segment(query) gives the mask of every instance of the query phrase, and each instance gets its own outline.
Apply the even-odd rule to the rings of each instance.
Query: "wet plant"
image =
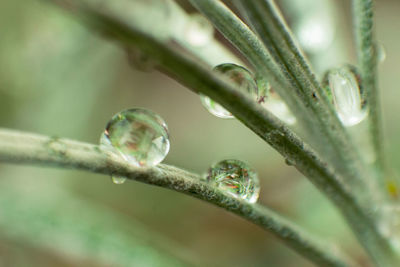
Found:
[[[155,69],[169,75],[197,94],[206,108],[217,117],[237,119],[282,155],[286,162],[308,178],[339,210],[374,264],[378,266],[396,266],[400,265],[399,231],[389,222],[398,220],[397,185],[388,175],[384,155],[376,69],[378,52],[373,31],[373,0],[353,0],[354,33],[357,45],[358,62],[356,67],[338,66],[328,71],[324,80],[316,77],[302,47],[308,52],[321,49],[328,37],[320,41],[316,24],[305,23],[306,27],[311,27],[313,34],[307,32],[299,37],[299,44],[274,1],[268,0],[234,0],[233,5],[239,14],[234,13],[230,7],[218,0],[189,0],[200,14],[188,15],[173,1],[158,1],[46,0],[59,6],[95,33],[120,46],[138,69]],[[256,172],[239,159],[222,161],[212,166],[205,178],[177,167],[160,164],[169,151],[168,131],[165,122],[156,114],[145,109],[134,108],[115,115],[107,125],[99,146],[63,139],[53,140],[49,137],[8,130],[0,130],[0,161],[24,164],[37,164],[79,169],[110,175],[118,185],[130,179],[174,190],[206,201],[236,214],[270,232],[294,250],[319,266],[355,266],[354,259],[339,250],[337,246],[311,235],[292,222],[268,208],[256,203],[260,189]],[[245,60],[239,59],[213,36],[215,27],[235,48]],[[366,141],[366,145],[359,145],[360,134]]]

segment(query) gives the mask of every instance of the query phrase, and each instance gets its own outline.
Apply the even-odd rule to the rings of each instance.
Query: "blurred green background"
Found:
[[[224,158],[236,158],[249,162],[258,173],[261,180],[260,202],[296,221],[310,232],[321,236],[327,240],[337,240],[347,252],[363,263],[365,257],[349,230],[330,203],[303,177],[292,167],[288,167],[277,153],[236,120],[224,120],[214,117],[203,108],[197,96],[166,76],[157,72],[141,72],[130,67],[124,53],[115,45],[90,32],[73,19],[57,9],[37,0],[14,1],[2,0],[0,4],[0,127],[66,137],[96,144],[105,125],[112,115],[126,108],[144,107],[159,113],[166,121],[170,129],[171,151],[164,162],[203,174],[211,164]],[[237,217],[201,201],[170,191],[134,182],[113,185],[108,177],[84,172],[0,164],[0,266],[296,266],[304,267],[312,265],[276,240],[273,236]],[[376,27],[378,39],[386,49],[387,58],[379,67],[381,91],[384,112],[386,141],[388,157],[395,169],[400,155],[400,126],[397,122],[399,109],[398,71],[400,34],[400,2],[395,0],[376,0]],[[308,53],[318,73],[323,73],[327,67],[347,62],[354,63],[355,59],[351,30],[350,5],[348,0],[334,1],[331,15],[335,21],[333,53],[323,49]],[[293,6],[285,11],[294,27],[300,21]],[[189,12],[194,11],[185,0],[180,2]],[[276,1],[284,7],[290,0]]]

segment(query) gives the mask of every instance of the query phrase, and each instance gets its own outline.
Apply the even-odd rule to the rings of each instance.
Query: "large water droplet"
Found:
[[[116,152],[130,163],[138,167],[153,166],[161,162],[167,155],[170,146],[167,126],[163,119],[153,112],[145,109],[136,108],[123,111],[115,115],[108,123],[100,141],[102,148],[109,151]]]
[[[248,94],[252,96],[256,101],[259,97],[259,94],[257,85],[251,72],[250,72],[245,68],[241,66],[231,63],[225,63],[217,66],[212,70],[221,73],[232,81],[239,89]],[[218,117],[223,118],[235,118],[232,114],[220,105],[213,100],[206,96],[200,95],[202,103],[206,108],[209,112]]]
[[[327,74],[327,78],[328,80],[337,114],[343,125],[347,126],[351,126],[355,125],[359,123],[364,119],[365,119],[368,113],[363,102],[361,97],[359,84],[355,75],[350,69],[349,67],[342,67],[342,68],[330,70]]]
[[[200,14],[196,13],[191,15],[190,16],[186,25],[185,26],[184,33],[186,41],[193,46],[200,47],[208,44],[213,37],[214,33],[214,29],[212,24],[205,17]]]
[[[241,161],[237,160],[224,160],[216,164],[211,167],[208,172],[207,181],[217,187],[223,190],[229,194],[237,198],[243,199],[250,203],[254,203],[258,200],[260,189],[258,177],[256,173],[245,163]]]
[[[111,176],[111,179],[113,183],[119,185],[125,183],[126,180],[128,180],[124,177],[115,176]]]

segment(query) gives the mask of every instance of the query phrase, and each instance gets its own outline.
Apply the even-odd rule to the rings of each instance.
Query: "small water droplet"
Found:
[[[239,89],[248,94],[252,96],[256,100],[258,100],[259,96],[258,88],[253,76],[252,73],[245,68],[236,64],[228,63],[217,65],[213,70],[222,74],[231,80]],[[235,118],[232,114],[220,105],[213,100],[206,96],[200,94],[201,101],[208,111],[214,115],[221,118]]]
[[[184,30],[184,34],[187,42],[192,45],[198,47],[204,46],[210,42],[213,37],[214,33],[214,28],[207,18],[200,14],[196,13],[190,16]]]
[[[138,167],[154,166],[162,161],[166,156],[169,150],[170,145],[167,126],[163,119],[153,112],[145,109],[136,108],[123,111],[115,115],[108,123],[105,130],[100,139],[101,148],[107,151],[115,152],[121,156],[130,163]]]
[[[333,102],[335,106],[337,114],[339,118],[344,126],[352,126],[358,124],[365,119],[368,113],[362,100],[360,91],[360,87],[356,77],[353,71],[348,67],[342,67],[342,68],[330,70],[327,74],[327,78],[331,91],[333,98]]]
[[[258,200],[260,189],[258,177],[256,173],[245,163],[241,161],[237,160],[224,160],[214,165],[209,169],[207,178],[208,182],[217,187],[223,190],[229,194],[237,198],[243,199],[250,203],[254,203]]]
[[[234,116],[227,110],[210,98],[204,95],[200,95],[200,98],[201,102],[206,109],[212,114],[217,117],[227,119],[234,118]]]
[[[382,43],[378,43],[376,46],[377,59],[376,59],[378,63],[383,63],[385,61],[386,57],[386,50]]]
[[[115,176],[111,176],[111,179],[113,183],[119,185],[125,183],[125,181],[128,179],[124,177]]]
[[[286,157],[285,162],[288,166],[291,166],[295,165],[295,162],[292,160],[288,158],[287,159]]]
[[[391,203],[386,203],[381,206],[378,215],[379,220],[378,227],[379,231],[386,237],[387,237],[392,247],[398,251],[400,251],[400,205],[396,203],[397,204]]]
[[[141,50],[134,47],[127,47],[125,49],[127,56],[128,62],[130,66],[137,70],[145,72],[149,72],[155,69],[156,63],[153,59],[146,54],[141,51]]]

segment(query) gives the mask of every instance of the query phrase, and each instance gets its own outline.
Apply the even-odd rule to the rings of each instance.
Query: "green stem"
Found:
[[[256,0],[252,1],[240,0],[236,0],[239,10],[243,12],[246,17],[260,37],[281,70],[292,85],[290,94],[298,96],[297,101],[308,114],[308,120],[305,125],[308,132],[308,136],[312,138],[311,143],[316,146],[318,151],[322,152],[327,161],[333,164],[335,170],[341,173],[345,177],[347,182],[356,188],[360,188],[359,192],[361,196],[369,189],[366,182],[371,175],[365,171],[365,167],[353,144],[349,140],[349,136],[337,117],[332,104],[329,102],[325,92],[320,85],[310,67],[307,61],[296,44],[291,33],[279,11],[273,1]]]
[[[330,168],[313,150],[286,127],[274,116],[218,74],[212,71],[210,67],[201,60],[173,43],[156,39],[133,24],[127,24],[115,16],[99,12],[96,7],[84,6],[71,0],[68,4],[74,4],[72,11],[89,26],[106,33],[116,41],[125,46],[133,46],[152,56],[163,70],[195,92],[204,94],[215,100],[231,112],[238,119],[273,147],[280,153],[301,172],[307,177],[337,205],[362,243],[378,262],[396,262],[397,258],[390,248],[386,239],[382,237],[377,229],[371,214],[367,213],[360,205],[349,188],[342,184],[343,178],[340,174]]]
[[[362,93],[369,109],[370,132],[376,156],[376,165],[379,175],[384,176],[385,164],[384,156],[381,112],[379,92],[377,85],[377,69],[376,48],[373,35],[373,0],[353,0],[353,16],[355,27],[354,26],[357,46],[357,50],[358,64],[360,72],[363,90]]]
[[[285,101],[299,120],[305,124],[309,123],[310,114],[302,108],[297,95],[292,93],[297,90],[292,84],[288,82],[286,77],[282,73],[272,57],[259,38],[225,5],[221,2],[216,0],[190,0],[191,3],[210,20],[219,31],[239,50],[254,67],[259,77],[265,77],[266,79]]]
[[[320,266],[353,266],[351,262],[340,254],[334,247],[312,237],[288,220],[265,207],[239,200],[202,181],[200,176],[172,166],[161,164],[156,167],[146,168],[138,168],[130,164],[121,158],[103,152],[98,146],[66,139],[55,138],[10,130],[0,129],[0,161],[11,163],[40,165],[84,170],[92,172],[123,177],[149,184],[166,188],[189,195],[208,202],[230,211],[272,233],[278,238],[299,253]]]

